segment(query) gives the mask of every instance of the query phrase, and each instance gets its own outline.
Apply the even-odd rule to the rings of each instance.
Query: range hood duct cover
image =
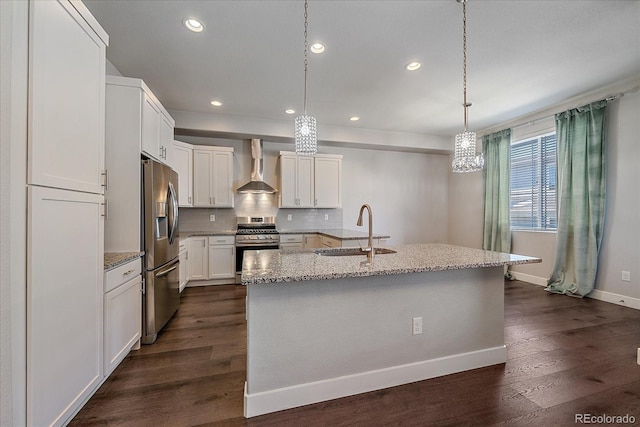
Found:
[[[263,181],[263,167],[262,144],[262,139],[252,139],[251,142],[252,166],[251,177],[251,181],[237,189],[237,193],[247,193],[270,194],[274,194],[278,191]]]

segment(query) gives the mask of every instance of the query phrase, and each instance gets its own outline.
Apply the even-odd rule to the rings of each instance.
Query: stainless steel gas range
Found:
[[[236,274],[238,278],[241,275],[244,251],[249,250],[279,249],[280,236],[276,228],[276,224],[275,217],[252,216],[250,217],[237,217],[236,247]]]

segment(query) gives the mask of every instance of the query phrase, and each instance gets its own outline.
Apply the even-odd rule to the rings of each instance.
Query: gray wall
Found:
[[[356,221],[360,206],[364,203],[371,204],[374,215],[374,232],[391,236],[388,245],[424,242],[447,242],[447,211],[449,158],[444,155],[338,147],[328,147],[320,145],[319,153],[343,155],[343,209],[277,209],[277,202],[275,198],[251,205],[242,195],[236,195],[235,210],[240,216],[243,212],[265,212],[269,214],[277,213],[278,226],[283,229],[315,228],[319,229],[342,228],[357,230]],[[250,179],[250,149],[248,140],[234,140],[176,136],[177,140],[194,144],[226,146],[234,146],[234,189],[245,183]],[[277,164],[279,151],[293,151],[293,144],[264,141],[264,177],[266,182],[278,187]],[[209,209],[182,208],[180,231],[194,230],[197,223],[214,230],[218,225],[208,223],[209,213],[216,213]],[[287,214],[292,214],[292,221],[287,221]],[[324,220],[324,213],[329,214],[329,220]]]
[[[609,104],[608,121],[607,206],[604,236],[600,255],[596,289],[602,292],[633,298],[640,298],[640,184],[640,146],[637,141],[640,130],[640,92],[630,93]],[[481,174],[457,174],[449,173],[449,243],[481,248],[483,210]],[[550,275],[553,267],[556,242],[556,233],[514,232],[512,236],[512,252],[525,255],[538,256],[543,259],[543,264],[524,266],[514,266],[513,271],[528,275],[533,282],[545,282]],[[631,282],[621,282],[621,270],[631,271]]]

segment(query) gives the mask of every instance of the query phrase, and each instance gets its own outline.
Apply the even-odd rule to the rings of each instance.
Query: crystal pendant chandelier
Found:
[[[467,130],[467,122],[468,108],[472,105],[467,100],[467,65],[466,42],[466,0],[455,0],[463,5],[463,90],[464,122],[464,131],[456,135],[455,141],[454,157],[452,163],[452,171],[458,173],[479,171],[483,169],[484,163],[484,157],[482,153],[476,152],[476,133]]]
[[[317,150],[317,130],[315,117],[307,115],[307,83],[308,61],[308,41],[307,37],[308,17],[308,7],[307,0],[305,0],[304,7],[304,111],[303,115],[296,117],[294,123],[295,150],[298,155],[309,156],[316,154]]]

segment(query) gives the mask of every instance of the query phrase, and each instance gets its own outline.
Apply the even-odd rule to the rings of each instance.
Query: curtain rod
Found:
[[[531,113],[502,123],[498,125],[488,127],[477,132],[479,136],[488,134],[508,128],[515,129],[525,126],[535,124],[535,123],[555,116],[555,114],[595,102],[599,100],[605,100],[609,102],[615,101],[627,94],[638,92],[640,89],[639,79],[632,80],[615,84],[607,87],[615,94],[602,96],[602,92],[606,92],[607,88],[602,88],[598,97],[598,91],[592,91],[590,95],[598,100],[588,101],[579,101],[582,99],[589,99],[589,94],[580,95],[569,99],[563,102],[555,104],[556,109],[552,106],[539,110],[538,113],[544,115],[539,117],[535,117],[536,112]],[[621,91],[619,90],[626,85],[633,85]],[[530,120],[526,120],[527,116],[536,118]],[[555,109],[556,111],[545,114],[545,111],[551,111]],[[562,108],[562,105],[570,105],[572,106]],[[511,125],[514,123],[521,123],[516,125]]]
[[[522,127],[529,126],[541,121],[554,117],[557,113],[553,113],[542,117],[531,120],[516,126],[512,126],[511,129],[517,129]],[[611,102],[619,99],[625,95],[625,93],[630,93],[629,92],[622,92],[597,100],[589,102],[584,103],[581,105],[587,105],[595,102],[604,101]],[[570,108],[564,111],[570,110],[574,108],[579,108],[580,106]]]

